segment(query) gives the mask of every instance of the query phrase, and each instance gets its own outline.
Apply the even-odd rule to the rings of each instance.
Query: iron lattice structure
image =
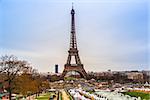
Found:
[[[69,55],[68,54],[67,62],[64,66],[64,70],[62,74],[63,78],[68,72],[73,71],[77,72],[82,76],[80,77],[87,78],[87,74],[85,70],[84,69],[83,64],[81,62],[78,51],[77,46],[76,36],[75,27],[75,11],[72,6],[71,15],[71,30],[70,43],[70,47],[68,51]],[[75,57],[75,64],[71,64],[72,57]]]

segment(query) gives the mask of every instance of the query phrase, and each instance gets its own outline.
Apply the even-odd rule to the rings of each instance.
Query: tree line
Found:
[[[37,70],[32,67],[28,62],[23,60],[19,60],[16,56],[12,55],[9,56],[7,55],[3,56],[1,56],[0,61],[0,92],[4,92],[4,90],[9,93],[9,100],[11,100],[12,94],[13,93],[18,94],[24,96],[26,96],[34,94],[38,95],[41,92],[49,88],[49,83],[46,78],[46,77],[39,74]]]

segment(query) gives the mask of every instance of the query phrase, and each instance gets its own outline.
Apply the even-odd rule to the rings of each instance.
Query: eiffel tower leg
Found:
[[[68,55],[67,64],[70,64],[71,62],[71,55]]]
[[[74,55],[75,57],[76,64],[81,64],[81,63],[78,53],[77,53]]]

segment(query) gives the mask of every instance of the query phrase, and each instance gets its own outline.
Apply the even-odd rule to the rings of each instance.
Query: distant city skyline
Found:
[[[59,72],[62,72],[65,64],[67,60],[70,38],[71,22],[71,18],[70,11],[72,6],[72,2],[74,2],[75,15],[76,29],[77,40],[80,58],[83,64],[86,71],[92,71],[96,72],[101,71],[106,71],[109,69],[118,71],[121,70],[150,70],[149,61],[148,57],[150,56],[149,51],[150,50],[148,30],[148,14],[149,4],[148,0],[128,0],[124,1],[120,0],[83,0],[79,1],[75,0],[34,0],[0,0],[0,55],[4,55],[6,54],[10,55],[12,54],[16,56],[20,59],[28,61],[35,68],[40,72],[54,72],[55,68],[55,64],[59,64]]]

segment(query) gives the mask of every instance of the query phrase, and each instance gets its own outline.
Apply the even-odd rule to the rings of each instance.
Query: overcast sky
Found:
[[[59,72],[62,72],[65,64],[67,60],[70,38],[71,18],[70,12],[73,1],[74,2],[76,26],[76,30],[79,53],[81,60],[85,67],[86,71],[107,71],[108,69],[115,70],[148,70],[148,56],[150,56],[148,52],[148,0],[0,0],[0,55],[11,54],[15,55],[20,59],[26,60],[34,66],[40,72],[54,72],[54,65],[57,64],[59,65]]]

